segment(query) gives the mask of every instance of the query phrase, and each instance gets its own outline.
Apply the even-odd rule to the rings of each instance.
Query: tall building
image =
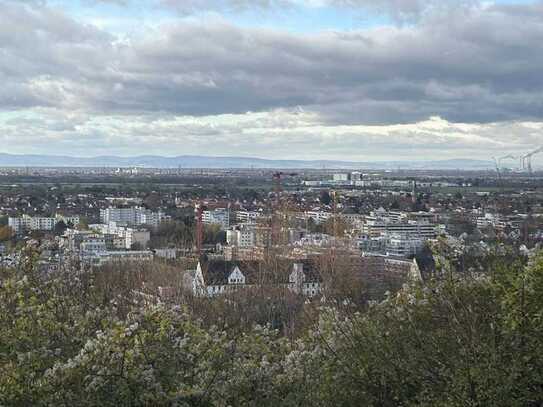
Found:
[[[138,207],[118,208],[110,207],[105,209],[100,209],[100,219],[102,223],[107,224],[114,222],[121,224],[134,225],[142,225],[157,226],[166,219],[166,215],[162,211],[155,212],[144,208]]]
[[[66,217],[58,214],[54,217],[50,217],[36,216],[32,217],[25,214],[20,217],[8,217],[8,225],[15,233],[20,234],[26,231],[51,231],[55,229],[56,224],[62,221],[66,224],[70,224],[76,227],[79,223],[79,216]]]
[[[204,224],[217,224],[221,226],[221,229],[227,229],[230,224],[230,217],[228,208],[219,208],[212,210],[204,210],[202,216],[202,220]]]
[[[232,246],[243,247],[251,247],[255,246],[256,240],[256,233],[254,228],[244,227],[235,227],[237,228],[227,230],[226,239],[228,244]]]

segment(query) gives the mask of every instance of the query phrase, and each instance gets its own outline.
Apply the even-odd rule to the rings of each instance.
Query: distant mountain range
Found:
[[[329,160],[277,160],[248,157],[221,157],[186,155],[170,157],[147,155],[127,157],[111,156],[83,157],[48,155],[20,155],[0,153],[0,167],[18,167],[22,166],[37,167],[136,167],[159,168],[258,168],[262,169],[271,168],[328,169],[354,169],[358,168],[371,169],[448,169],[481,170],[494,168],[491,161],[467,159],[457,159],[426,161],[386,161],[364,162]]]

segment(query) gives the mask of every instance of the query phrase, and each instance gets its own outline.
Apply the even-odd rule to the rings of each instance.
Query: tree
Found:
[[[67,224],[62,220],[61,220],[55,224],[54,231],[55,235],[59,236],[63,234],[68,228]]]
[[[141,243],[139,242],[135,242],[131,244],[130,249],[133,250],[143,250],[143,247]]]
[[[10,226],[0,226],[0,241],[7,241],[12,239],[14,235],[14,233]]]
[[[312,217],[309,217],[307,220],[306,227],[310,234],[311,233],[315,233],[317,230],[317,225],[315,221]]]
[[[159,208],[161,204],[161,198],[159,194],[153,192],[145,197],[143,202],[145,206],[149,209],[155,210]]]
[[[382,301],[353,308],[339,306],[325,297],[316,305],[301,297],[279,302],[269,289],[234,292],[225,298],[196,298],[193,302],[208,305],[211,317],[201,318],[191,301],[171,307],[163,303],[149,304],[153,297],[134,285],[149,277],[135,265],[121,270],[117,267],[47,278],[36,267],[37,253],[27,248],[17,269],[0,270],[0,405],[163,406],[303,406],[413,406],[465,406],[532,407],[543,405],[543,324],[543,255],[531,258],[528,266],[522,256],[488,264],[485,278],[472,278],[452,273],[440,279],[408,284]],[[309,320],[306,330],[296,330],[297,337],[288,339],[266,325],[280,324],[291,315],[292,308]],[[337,300],[349,291],[349,280],[335,291]],[[245,323],[252,316],[260,320],[260,325]],[[343,274],[331,272],[331,278],[339,279]]]
[[[88,230],[89,230],[89,226],[88,219],[85,217],[80,217],[79,222],[76,228],[76,229],[81,231]]]
[[[344,218],[337,215],[335,215],[325,220],[327,221],[323,222],[323,226],[324,233],[334,236],[339,237],[345,236],[346,232],[352,229],[352,225]]]
[[[321,191],[319,199],[322,204],[325,205],[330,205],[330,204],[332,201],[331,195],[330,195],[329,191],[325,190]]]

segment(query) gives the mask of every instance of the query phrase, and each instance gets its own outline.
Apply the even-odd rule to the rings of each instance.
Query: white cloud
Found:
[[[424,18],[414,25],[377,28],[347,32],[292,33],[270,28],[241,28],[220,18],[199,21],[171,20],[131,37],[114,34],[66,15],[63,11],[39,4],[29,8],[15,2],[7,2],[0,16],[0,81],[5,84],[0,95],[0,141],[7,152],[60,152],[68,154],[135,154],[146,152],[165,154],[239,154],[280,158],[323,158],[366,159],[480,156],[484,158],[502,150],[523,151],[543,143],[541,135],[543,115],[543,49],[543,9],[532,6],[493,6],[460,8],[430,15],[425,14],[423,1],[381,1],[378,7],[391,7],[403,13],[423,12]],[[344,7],[370,7],[370,1],[334,1]],[[261,1],[258,7],[276,7],[271,2]],[[247,7],[247,3],[238,1],[236,7]]]
[[[194,154],[254,156],[268,158],[328,158],[350,160],[405,159],[471,157],[486,159],[503,151],[521,152],[543,143],[542,123],[511,123],[465,124],[451,123],[438,117],[410,124],[365,126],[361,125],[328,125],[315,112],[301,112],[297,109],[262,112],[194,117],[190,116],[154,115],[133,116],[128,120],[122,116],[74,114],[67,115],[55,109],[39,109],[0,117],[0,132],[7,152],[18,153],[24,152],[90,155],[113,154],[135,155],[145,153],[168,155]]]

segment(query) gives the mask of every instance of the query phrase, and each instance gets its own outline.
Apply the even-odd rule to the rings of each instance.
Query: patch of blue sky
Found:
[[[196,20],[204,20],[219,16],[237,25],[245,27],[263,27],[279,29],[295,32],[312,32],[326,30],[353,30],[371,27],[388,23],[388,19],[384,16],[355,11],[351,9],[323,6],[313,6],[305,7],[301,5],[293,8],[272,9],[250,8],[241,11],[225,10],[213,12],[204,9],[190,17]],[[75,0],[71,1],[61,0],[50,0],[49,5],[62,9],[66,13],[79,20],[93,23],[109,31],[125,34],[127,29],[131,31],[135,25],[186,18],[188,17],[176,15],[175,11],[159,7],[154,2],[136,1],[115,2],[109,1]]]
[[[174,10],[158,6],[157,0],[122,0],[118,1],[82,0],[49,0],[49,4],[62,10],[80,21],[88,22],[106,30],[118,34],[133,34],[145,26],[160,24],[161,22],[184,19],[203,21],[219,17],[242,27],[252,27],[276,29],[299,33],[309,33],[329,30],[346,31],[365,29],[394,23],[388,16],[376,14],[367,10],[342,7],[332,7],[323,2],[307,1],[301,0],[296,7],[276,9],[248,8],[240,11],[226,10],[203,10],[191,16],[178,16]],[[540,0],[491,0],[486,3],[507,4],[525,4],[536,3]]]
[[[223,15],[228,19],[237,25],[247,27],[266,27],[302,33],[329,30],[335,30],[346,31],[362,29],[390,23],[389,19],[385,16],[380,16],[350,9],[325,6],[327,7],[304,7],[292,8],[279,11],[251,10],[241,13],[227,13]]]

